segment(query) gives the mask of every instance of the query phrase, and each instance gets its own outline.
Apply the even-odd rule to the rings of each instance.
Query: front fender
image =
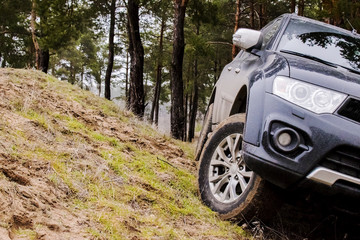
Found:
[[[279,75],[289,76],[289,68],[287,60],[282,56],[275,53],[271,53],[264,57],[265,61],[263,68],[253,72],[249,77],[248,100],[246,125],[244,131],[244,141],[253,145],[259,146],[263,129],[265,122],[266,116],[264,116],[264,107],[265,103],[264,100],[265,92],[272,92],[272,86],[274,78]]]

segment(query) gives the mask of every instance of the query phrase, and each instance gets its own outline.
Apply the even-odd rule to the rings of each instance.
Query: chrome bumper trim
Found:
[[[349,182],[359,185],[360,185],[360,179],[350,176],[322,167],[319,167],[315,169],[307,176],[308,179],[323,183],[329,186],[332,186],[335,182],[339,180],[343,180]]]

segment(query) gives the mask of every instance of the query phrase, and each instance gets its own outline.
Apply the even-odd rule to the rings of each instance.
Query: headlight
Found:
[[[273,86],[273,94],[274,94],[286,100],[311,111],[319,114],[324,113],[333,113],[342,103],[345,99],[347,95],[327,89],[311,84],[289,78],[287,77],[279,76],[275,78]]]

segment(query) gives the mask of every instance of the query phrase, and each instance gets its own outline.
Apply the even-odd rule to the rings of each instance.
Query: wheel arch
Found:
[[[230,112],[230,116],[240,113],[244,113],[246,112],[247,104],[247,96],[248,94],[247,87],[245,84],[240,90],[237,95],[234,102]]]
[[[215,86],[211,94],[208,104],[208,106],[212,104],[212,102],[213,104],[215,100],[216,90],[217,90]]]

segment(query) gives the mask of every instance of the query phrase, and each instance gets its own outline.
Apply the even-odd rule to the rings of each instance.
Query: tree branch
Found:
[[[12,33],[10,31],[6,30],[2,31],[1,30],[0,34]]]
[[[229,42],[214,41],[210,41],[206,43],[209,44],[213,44],[224,45],[231,46],[232,48],[233,44]]]

